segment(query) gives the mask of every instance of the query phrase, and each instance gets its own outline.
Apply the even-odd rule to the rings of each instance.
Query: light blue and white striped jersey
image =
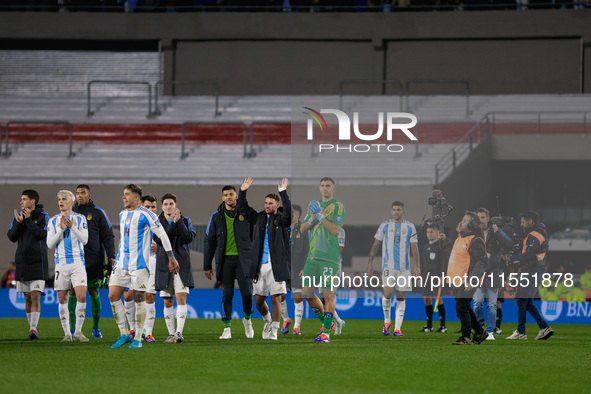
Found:
[[[382,263],[383,269],[387,267],[396,270],[410,270],[410,243],[418,243],[417,236],[415,227],[412,223],[405,220],[400,224],[396,224],[392,218],[381,223],[374,237],[376,239],[382,242]]]
[[[47,244],[49,248],[55,248],[55,263],[56,267],[60,264],[78,264],[85,265],[84,252],[84,246],[88,240],[88,228],[86,218],[82,215],[73,212],[70,216],[66,216],[67,219],[71,219],[73,223],[71,228],[66,227],[63,231],[60,226],[61,214],[56,215],[51,218],[48,225]]]
[[[120,229],[120,242],[116,262],[117,267],[122,270],[133,271],[141,269],[148,269],[149,258],[152,239],[152,233],[159,237],[166,251],[171,251],[171,247],[170,242],[158,218],[155,214],[140,205],[136,210],[132,211],[125,209],[119,213]]]

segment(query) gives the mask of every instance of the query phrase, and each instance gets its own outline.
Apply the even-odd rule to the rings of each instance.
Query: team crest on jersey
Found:
[[[133,225],[137,225],[138,224],[138,220],[137,219],[133,219],[132,223]]]
[[[405,227],[402,231],[402,234],[405,235],[407,234],[407,231]]]
[[[127,218],[125,222],[126,225],[129,225],[131,223],[131,219]]]
[[[300,232],[299,231],[296,235],[296,238],[300,238],[301,236]]]
[[[238,218],[240,221],[244,221],[245,219],[243,215],[241,213]]]
[[[87,220],[89,221],[92,220],[92,215],[90,212],[87,216]]]
[[[396,234],[400,234],[400,229],[396,229],[395,233],[396,231]]]
[[[435,260],[436,257],[436,253],[431,253],[429,254],[430,260]]]

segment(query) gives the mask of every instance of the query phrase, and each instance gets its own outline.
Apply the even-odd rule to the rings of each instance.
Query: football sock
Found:
[[[323,333],[329,335],[333,322],[333,313],[327,312],[325,313],[324,322]]]
[[[272,321],[271,315],[269,311],[265,316],[263,316],[264,321],[267,323],[271,323]]]
[[[114,319],[118,326],[120,330],[121,335],[127,335],[129,334],[127,330],[126,321],[126,315],[125,308],[121,299],[111,303]]]
[[[231,326],[231,320],[224,320],[222,321],[223,323],[224,329],[226,328],[230,328]]]
[[[446,318],[445,305],[442,303],[441,302],[438,306],[438,311],[440,319],[440,325],[443,327],[445,327],[446,322]]]
[[[100,318],[102,305],[101,303],[100,294],[96,293],[98,294],[90,295],[90,296],[93,321],[93,329],[100,329]]]
[[[142,334],[146,317],[146,305],[145,300],[141,302],[136,302],[136,319],[135,317],[136,333],[137,333],[134,338],[135,339],[141,342],[142,338]]]
[[[335,310],[334,314],[333,312],[333,316],[334,322],[335,320],[338,324],[342,324],[342,321]]]
[[[146,320],[144,325],[144,329],[146,337],[150,335],[152,335],[153,328],[155,321],[155,316],[156,312],[155,303],[150,304],[146,302]]]
[[[320,309],[313,309],[318,319],[324,324],[325,313],[324,312],[319,310]]]
[[[244,317],[246,320],[250,320],[251,318],[251,314],[247,313],[244,313]]]
[[[385,323],[391,323],[391,299],[385,298],[383,298],[382,301],[383,310]]]
[[[70,335],[69,313],[68,308],[68,304],[62,304],[60,303],[58,308],[59,312],[59,316],[62,328],[63,328],[65,336],[66,335]]]
[[[31,313],[26,313],[27,320],[30,327],[31,321]]]
[[[275,322],[274,320],[271,324],[271,327],[276,333],[279,328],[280,324],[280,322]]]
[[[164,310],[164,317],[165,321],[169,334],[170,335],[172,335],[176,333],[174,331],[175,327],[175,314],[174,307],[165,307]]]
[[[86,311],[86,303],[80,303],[78,302],[76,306],[75,314],[76,318],[75,333],[80,333],[85,319]]]
[[[177,327],[176,331],[182,334],[187,316],[187,312],[188,310],[187,305],[177,305]]]
[[[37,327],[40,315],[40,312],[31,312],[31,320],[30,324],[31,330],[33,330],[37,331]]]
[[[501,308],[497,308],[496,326],[496,327],[500,329],[501,328],[502,318],[503,313]]]
[[[304,304],[303,301],[295,304],[295,319],[294,328],[300,328],[301,321],[303,317]]]
[[[126,315],[129,325],[131,331],[136,331],[136,306],[135,301],[125,301],[124,303],[125,307],[125,311]]]
[[[433,309],[433,305],[426,305],[425,307],[427,319],[427,327],[431,328],[432,327]]]
[[[75,330],[76,322],[76,312],[75,314],[76,309],[77,299],[75,294],[69,294],[68,302],[67,305],[69,312],[70,331]]]
[[[400,330],[404,317],[406,306],[405,300],[401,300],[403,301],[397,301],[396,308],[395,326],[395,330]]]
[[[290,318],[288,312],[286,300],[281,303],[282,311],[282,319],[285,320],[290,320]]]

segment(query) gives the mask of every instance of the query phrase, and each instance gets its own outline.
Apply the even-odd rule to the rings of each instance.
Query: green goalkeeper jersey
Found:
[[[320,260],[334,262],[338,264],[340,262],[339,237],[332,234],[320,223],[310,228],[311,235],[310,240],[309,259]],[[334,198],[327,202],[319,201],[325,219],[324,219],[343,227],[345,216],[345,209],[343,204]],[[313,214],[308,210],[306,217],[303,222],[308,222]]]

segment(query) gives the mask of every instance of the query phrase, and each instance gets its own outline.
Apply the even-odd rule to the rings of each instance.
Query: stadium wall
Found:
[[[80,49],[80,42],[89,42],[88,48],[119,49],[124,40],[130,49],[134,44],[145,48],[146,43],[159,44],[164,54],[164,75],[167,80],[215,79],[219,82],[223,94],[236,95],[251,94],[337,94],[340,80],[349,79],[441,79],[468,80],[473,94],[591,93],[591,9],[581,10],[541,10],[529,12],[506,11],[427,13],[308,14],[290,13],[189,13],[167,14],[59,13],[0,13],[0,35],[3,48],[29,48],[46,49],[56,45]],[[462,94],[464,87],[449,84],[412,86],[413,94]],[[350,94],[397,94],[397,88],[375,86],[348,86],[345,91]],[[203,94],[198,86],[178,86],[176,94]]]

